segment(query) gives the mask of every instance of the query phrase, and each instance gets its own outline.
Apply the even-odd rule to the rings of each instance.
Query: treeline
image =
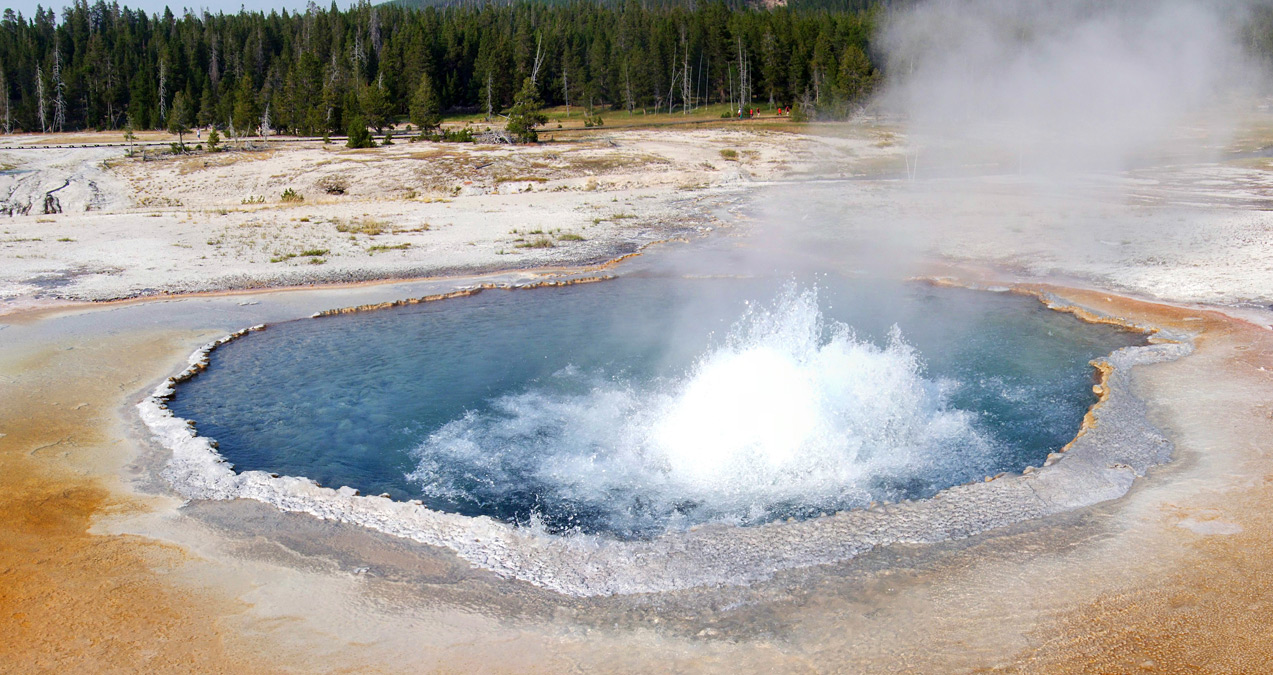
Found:
[[[718,0],[731,9],[743,9],[776,5],[799,11],[814,10],[828,10],[844,12],[857,12],[879,7],[898,8],[913,4],[915,0],[785,0],[785,2],[774,2],[770,0]],[[406,8],[419,9],[433,7],[474,6],[493,5],[512,5],[526,0],[389,0],[386,4],[396,5]],[[696,0],[640,0],[640,4],[646,8],[682,8],[691,7],[696,4]],[[578,0],[534,0],[535,2],[548,5],[567,5]],[[591,0],[595,3],[608,6],[621,6],[628,0]]]
[[[307,134],[342,132],[357,118],[376,128],[410,112],[413,96],[426,89],[442,110],[498,113],[508,107],[529,77],[543,102],[588,111],[599,108],[675,112],[714,102],[739,107],[799,103],[808,111],[842,115],[865,97],[879,74],[869,55],[875,12],[746,8],[715,2],[684,6],[581,2],[462,5],[416,9],[390,5],[322,9],[312,3],[306,12],[158,15],[102,2],[90,5],[81,0],[58,16],[41,8],[30,19],[6,10],[0,22],[0,125],[5,132],[168,127],[176,98],[190,125],[213,125],[240,134],[268,131]]]

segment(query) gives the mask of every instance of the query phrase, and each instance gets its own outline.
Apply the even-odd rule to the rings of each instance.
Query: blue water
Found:
[[[274,325],[214,351],[208,371],[179,386],[170,408],[196,425],[239,470],[263,470],[422,501],[432,508],[564,531],[594,532],[634,539],[705,522],[751,524],[863,506],[873,500],[927,497],[946,487],[1036,464],[1072,439],[1094,398],[1091,360],[1144,338],[1115,328],[1085,324],[1021,296],[823,276],[809,279],[702,279],[626,277],[606,283],[517,291],[496,291],[435,303]]]

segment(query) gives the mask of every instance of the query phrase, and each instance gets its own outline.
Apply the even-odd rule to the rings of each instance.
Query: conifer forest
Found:
[[[40,8],[32,18],[6,11],[0,22],[0,124],[4,133],[100,129],[179,129],[210,125],[235,135],[262,133],[320,134],[346,131],[355,120],[377,129],[401,119],[436,120],[438,112],[500,114],[525,90],[547,106],[567,105],[580,111],[685,112],[704,105],[728,103],[733,108],[799,104],[814,115],[841,116],[865,98],[880,74],[872,60],[871,37],[881,9],[852,5],[759,8],[714,1],[691,5],[585,1],[408,7],[394,4],[322,8],[312,2],[305,12],[149,14],[101,1],[91,5],[80,0],[58,13]]]

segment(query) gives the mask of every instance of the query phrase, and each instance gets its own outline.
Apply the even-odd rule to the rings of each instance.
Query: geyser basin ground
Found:
[[[168,475],[188,497],[247,497],[449,547],[481,566],[574,594],[654,591],[716,583],[745,583],[784,568],[838,560],[891,541],[935,541],[1121,494],[1144,467],[1164,459],[1164,442],[1149,429],[1127,460],[1100,467],[1100,476],[1057,475],[1039,492],[1040,473],[990,485],[964,486],[889,512],[859,510],[873,501],[927,498],[945,488],[1040,464],[1073,437],[1093,397],[1090,359],[1118,348],[1125,359],[1166,356],[1161,347],[1133,347],[1142,337],[1045,310],[1032,298],[935,287],[818,279],[822,302],[811,288],[765,280],[626,278],[619,281],[523,293],[489,292],[476,297],[280,325],[217,350],[210,370],[182,385],[171,407],[222,443],[222,452],[245,472],[236,474],[167,410],[142,408],[148,424],[175,449]],[[279,473],[315,478],[337,491]],[[385,497],[359,497],[356,490],[389,492]],[[836,513],[804,522],[775,522]]]

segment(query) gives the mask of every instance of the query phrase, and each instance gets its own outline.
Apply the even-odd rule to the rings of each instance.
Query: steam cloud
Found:
[[[884,107],[904,114],[912,134],[928,144],[959,144],[1002,152],[1024,165],[1024,170],[1121,169],[1147,152],[1157,152],[1187,124],[1194,132],[1224,133],[1224,128],[1199,129],[1198,124],[1218,125],[1224,117],[1213,110],[1254,79],[1252,61],[1244,55],[1238,33],[1244,13],[1239,3],[1204,2],[1200,0],[1105,2],[1094,0],[1056,2],[1045,0],[944,0],[920,4],[889,16],[879,41],[890,81],[881,101]]]

